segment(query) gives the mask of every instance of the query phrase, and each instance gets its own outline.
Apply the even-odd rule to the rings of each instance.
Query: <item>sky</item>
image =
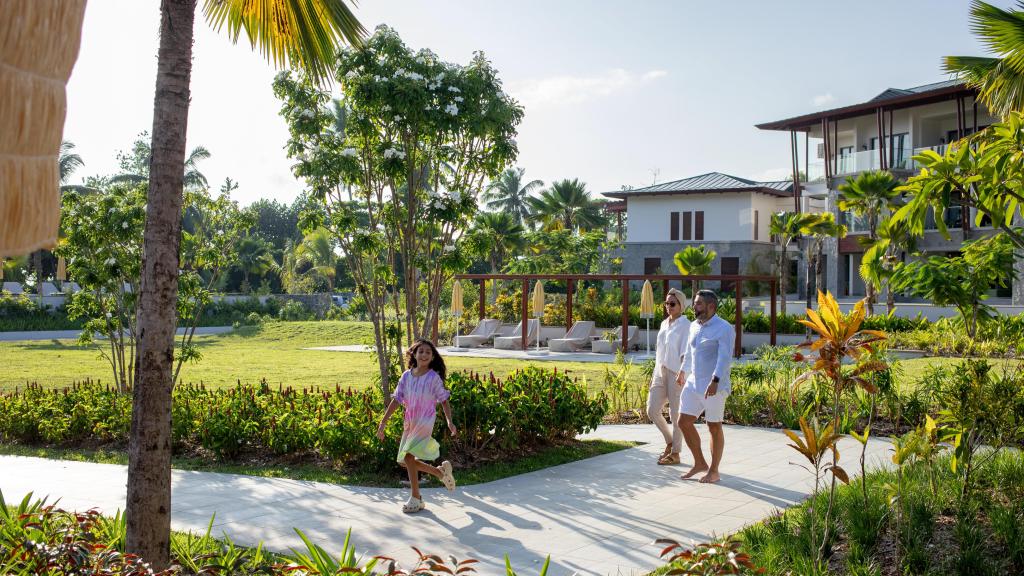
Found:
[[[624,185],[639,187],[715,171],[757,180],[784,179],[790,172],[788,133],[757,130],[755,124],[865,101],[889,87],[905,88],[947,79],[940,65],[944,55],[981,55],[985,50],[969,31],[967,0],[861,0],[857,1],[739,0],[710,2],[694,0],[521,0],[514,2],[471,0],[364,0],[355,6],[355,15],[370,32],[383,22],[396,30],[411,49],[430,48],[444,60],[464,64],[479,50],[494,63],[506,88],[526,109],[518,134],[519,156],[515,165],[526,169],[526,178],[550,182],[577,177],[594,193],[619,190]],[[243,41],[234,46],[225,33],[215,33],[199,13],[196,22],[188,146],[204,145],[213,156],[199,165],[214,189],[228,176],[241,185],[232,195],[245,206],[263,197],[289,203],[304,190],[284,152],[288,132],[270,85],[277,70]],[[64,132],[86,164],[71,179],[118,173],[117,152],[128,149],[141,132],[151,130],[159,25],[159,0],[90,0],[87,6],[80,54],[68,86],[68,111]],[[1013,0],[993,0],[997,6],[1011,7]]]

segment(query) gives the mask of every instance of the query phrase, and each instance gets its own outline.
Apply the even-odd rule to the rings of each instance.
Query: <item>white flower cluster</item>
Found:
[[[384,151],[383,155],[385,159],[389,159],[395,157],[400,159],[404,159],[406,155],[403,151],[397,149],[389,148]]]
[[[458,87],[454,86],[449,86],[448,89],[449,92],[458,93],[460,92],[460,89]]]
[[[444,73],[438,73],[432,80],[427,82],[427,88],[430,90],[437,90],[441,88],[444,77]]]
[[[358,75],[356,71],[355,70],[351,70],[345,74],[345,78],[349,80],[351,80],[357,77]]]
[[[311,109],[304,109],[299,112],[299,116],[311,119],[315,117],[315,110]]]
[[[349,147],[342,150],[340,154],[343,157],[358,157],[358,151],[354,148]]]
[[[460,96],[456,96],[452,99],[456,102],[463,102],[464,99]]]
[[[404,77],[411,80],[416,81],[420,81],[424,80],[424,76],[418,73],[413,71],[409,71],[403,68],[398,68],[395,72],[395,77]]]
[[[453,116],[457,116],[458,114],[458,108],[456,104],[454,103],[449,103],[445,108],[445,112]]]

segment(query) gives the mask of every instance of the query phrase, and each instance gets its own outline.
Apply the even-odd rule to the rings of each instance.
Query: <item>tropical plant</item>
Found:
[[[126,550],[144,556],[158,571],[169,565],[170,501],[170,445],[165,440],[169,435],[170,419],[141,416],[169,413],[172,386],[172,354],[175,330],[181,215],[183,200],[186,144],[196,0],[168,0],[161,4],[161,22],[158,54],[144,250],[139,309],[139,380],[135,390],[136,414],[131,438],[126,511],[128,530]],[[251,2],[203,0],[203,13],[217,31],[227,24],[230,37],[236,43],[243,29],[250,42],[281,67],[292,63],[307,71],[314,80],[325,79],[340,41],[359,42],[363,29],[342,0],[309,0],[287,3],[260,1]]]
[[[664,573],[668,575],[711,576],[749,574],[762,574],[764,570],[756,566],[747,553],[741,551],[741,540],[731,538],[723,542],[701,543],[691,547],[670,539],[657,539],[655,544],[665,546],[659,555],[669,562],[672,569]]]
[[[234,265],[243,272],[243,292],[251,292],[252,284],[250,280],[251,275],[261,276],[267,272],[275,269],[277,265],[272,255],[272,244],[256,236],[244,236],[239,240],[237,248],[237,259]]]
[[[899,183],[888,170],[863,172],[855,178],[848,177],[846,183],[839,185],[840,195],[838,205],[841,210],[848,210],[865,218],[867,222],[869,243],[874,243],[878,238],[879,219],[884,215],[886,210],[896,207],[901,194],[897,189]],[[875,283],[876,277],[866,277],[867,315],[874,315],[875,293],[881,287]]]
[[[777,246],[777,270],[779,277],[779,291],[781,299],[781,314],[785,316],[787,309],[787,298],[789,274],[789,245],[803,234],[803,230],[817,217],[813,213],[779,212],[772,215],[770,222],[770,233]]]
[[[521,250],[526,246],[525,229],[519,221],[507,211],[493,213],[485,212],[477,214],[472,227],[467,233],[469,247],[474,253],[486,258],[490,266],[492,274],[497,274],[501,269],[507,257]],[[492,281],[492,302],[497,300],[498,290],[498,281]]]
[[[946,71],[956,75],[977,91],[979,100],[996,115],[1006,118],[1011,112],[1024,110],[1024,11],[1004,9],[979,0],[972,0],[970,11],[971,29],[996,57],[958,56],[946,56],[944,66]]]
[[[335,250],[335,238],[328,229],[320,227],[307,233],[300,244],[294,249],[298,266],[309,265],[308,272],[325,279],[328,285],[328,292],[333,292],[336,269],[339,257]]]
[[[897,290],[892,285],[891,278],[896,268],[903,260],[903,253],[916,251],[917,239],[911,232],[909,223],[905,220],[898,220],[890,217],[883,220],[879,225],[877,239],[866,245],[859,271],[863,279],[879,287],[884,282],[887,288],[886,307],[888,316],[892,318],[895,308],[895,294]]]
[[[818,311],[807,308],[807,319],[799,321],[817,334],[818,339],[800,346],[817,353],[813,366],[794,381],[794,388],[815,378],[823,378],[831,388],[831,430],[838,430],[840,423],[840,402],[843,395],[849,390],[860,388],[871,394],[878,392],[871,375],[887,368],[886,364],[875,355],[877,343],[885,340],[886,335],[880,331],[860,329],[866,314],[864,300],[859,301],[848,315],[842,313],[836,300],[831,294],[818,291]],[[819,560],[824,557],[826,547],[829,541],[830,518],[835,496],[835,479],[843,477],[833,475],[825,518],[825,532],[819,551]],[[839,453],[834,449],[832,465],[838,465]],[[855,365],[844,371],[843,363],[852,361]]]
[[[806,308],[810,310],[812,298],[811,278],[814,277],[814,285],[820,294],[823,287],[824,279],[824,269],[822,255],[825,240],[832,238],[843,238],[847,232],[847,226],[836,223],[833,213],[815,214],[815,218],[807,222],[803,230],[804,235],[808,238],[806,249],[805,260],[807,264],[807,270],[805,279],[806,303]]]
[[[891,285],[928,299],[938,306],[955,306],[971,339],[976,335],[980,324],[992,318],[995,310],[983,302],[988,298],[987,292],[995,286],[1007,286],[1015,277],[1013,247],[1008,235],[1000,234],[963,243],[961,257],[932,256],[926,260],[909,262],[897,266],[891,278]]]
[[[542,191],[539,197],[527,197],[532,217],[538,219],[548,227],[559,226],[567,230],[589,231],[603,228],[609,223],[602,211],[604,202],[592,199],[584,183],[575,178],[571,180],[565,179],[554,182],[549,189]]]
[[[124,183],[133,186],[149,181],[149,174],[152,157],[151,143],[148,139],[148,132],[142,132],[134,143],[130,153],[120,152],[118,156],[120,164],[121,173],[110,178],[110,184]],[[207,188],[209,184],[205,176],[198,170],[198,163],[211,157],[210,153],[204,146],[196,146],[187,156],[184,163],[183,183],[185,190],[197,190]]]
[[[525,234],[525,253],[507,263],[504,269],[506,273],[521,274],[578,274],[593,273],[600,262],[603,234],[599,232],[576,233],[567,229],[555,229],[553,230],[540,230]]]
[[[481,198],[486,202],[486,207],[490,210],[508,214],[520,224],[525,225],[530,215],[529,197],[534,190],[544,185],[543,181],[536,179],[524,184],[525,169],[517,167],[507,169],[494,180],[489,183]]]
[[[63,186],[67,184],[68,180],[75,171],[85,164],[80,155],[71,151],[75,148],[75,144],[64,139],[61,144],[58,158],[58,162],[60,183]]]
[[[703,244],[699,246],[687,246],[673,256],[673,260],[680,274],[687,276],[696,275],[707,275],[711,273],[712,268],[712,264],[717,256],[716,251],[707,249]],[[700,280],[691,280],[691,298],[695,296],[701,285]]]

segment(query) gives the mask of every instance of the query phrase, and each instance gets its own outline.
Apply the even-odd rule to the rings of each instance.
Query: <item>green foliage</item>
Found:
[[[375,430],[384,402],[375,387],[364,391],[280,388],[274,391],[264,383],[260,385],[213,390],[191,384],[175,387],[172,411],[172,447],[178,451],[200,446],[230,460],[244,453],[290,454],[312,452],[336,461],[383,467],[392,464],[403,424],[395,418],[384,443],[376,441]],[[449,375],[455,422],[461,433],[457,439],[448,438],[442,425],[436,432],[447,452],[465,460],[542,446],[556,439],[572,438],[597,426],[607,410],[607,397],[588,398],[585,386],[560,372],[529,368],[502,379],[459,373]],[[98,443],[126,444],[131,419],[131,397],[90,382],[62,390],[46,390],[34,385],[0,397],[0,441],[69,446]]]
[[[933,256],[924,261],[915,261],[898,266],[894,272],[891,280],[893,287],[928,299],[938,306],[956,306],[970,336],[974,337],[979,325],[992,318],[994,310],[983,302],[988,298],[987,292],[995,286],[1007,286],[1016,276],[1013,266],[1013,245],[1007,235],[997,235],[992,237],[964,242],[962,249],[962,256],[946,257]]]
[[[571,229],[544,229],[524,234],[526,249],[525,254],[508,262],[502,272],[514,274],[576,274],[595,273],[602,256],[601,251],[604,235],[602,231],[576,233]]]
[[[40,305],[25,294],[14,295],[7,292],[0,291],[0,332],[9,331],[66,330],[81,329],[84,324],[83,320],[72,320],[68,318],[67,311],[64,306],[56,310]]]

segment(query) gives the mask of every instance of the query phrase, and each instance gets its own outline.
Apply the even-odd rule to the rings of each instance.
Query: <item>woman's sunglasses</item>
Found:
[[[668,307],[674,307],[678,304],[675,302],[664,302],[664,305]]]

